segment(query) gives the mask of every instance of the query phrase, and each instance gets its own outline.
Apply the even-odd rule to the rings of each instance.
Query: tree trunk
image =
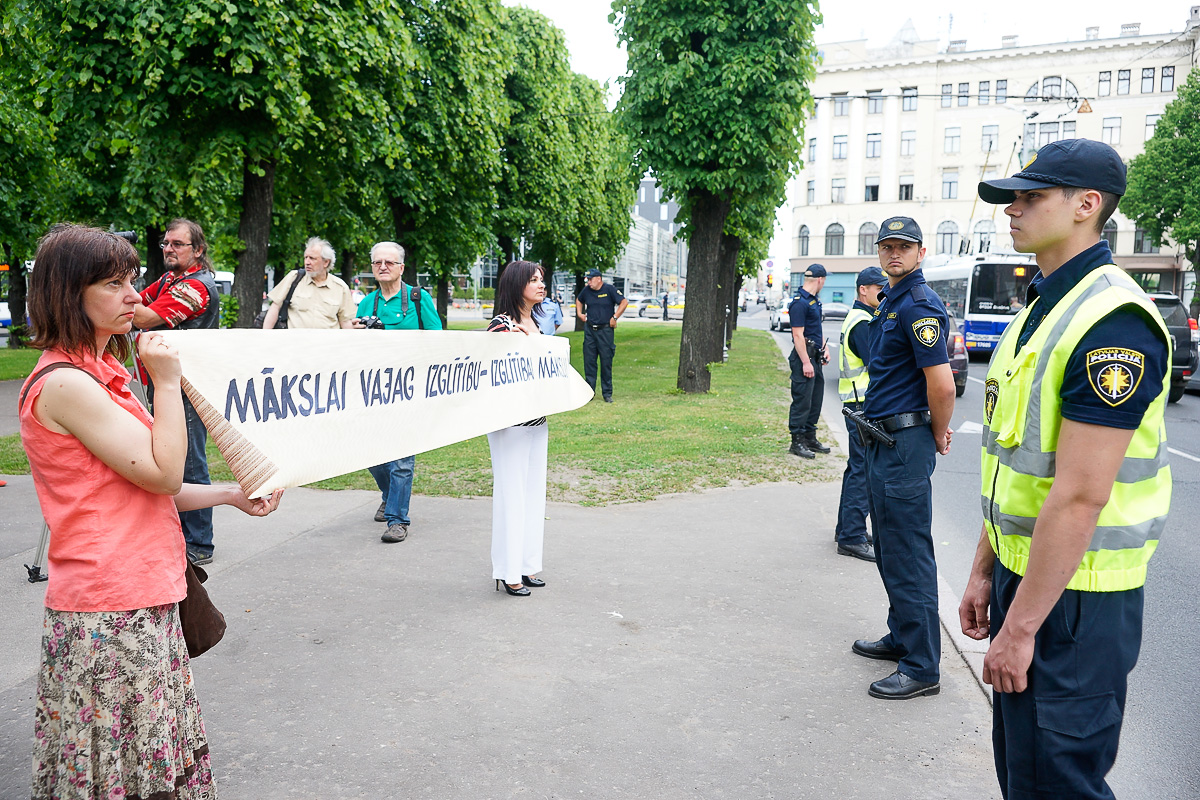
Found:
[[[242,209],[240,216],[238,234],[242,244],[235,277],[234,294],[238,301],[237,327],[250,328],[262,307],[273,201],[273,195],[276,166],[274,160],[246,158],[243,169]],[[256,174],[256,170],[261,170],[263,174]]]
[[[732,340],[732,331],[737,330],[740,316],[741,305],[736,301],[740,295],[745,282],[743,276],[739,275],[733,290],[734,304],[732,308],[732,318],[730,330],[730,339],[729,346],[731,346]]]
[[[449,288],[450,284],[449,278],[444,274],[438,274],[437,278],[436,297],[437,308],[438,314],[441,320],[443,329],[448,329]]]
[[[724,295],[719,289],[723,229],[731,207],[729,196],[718,196],[703,190],[694,190],[690,193],[693,204],[692,215],[693,228],[688,255],[688,278],[687,295],[690,301],[686,305],[683,322],[677,380],[677,387],[687,393],[708,392],[711,380],[708,364],[720,360],[724,309]]]
[[[497,243],[501,253],[501,257],[497,272],[497,282],[505,267],[509,263],[514,260],[515,246],[515,242],[511,237],[502,235],[497,238]]]
[[[165,273],[165,267],[163,255],[160,245],[165,232],[162,228],[155,224],[145,226],[147,256],[146,261],[146,272],[144,276],[144,285],[147,286],[160,278]]]
[[[9,284],[8,301],[11,320],[9,331],[8,349],[18,349],[26,346],[30,332],[25,323],[27,313],[26,306],[26,276],[23,259],[19,252],[14,253],[13,247],[6,243],[3,247],[5,258],[9,264]]]
[[[355,253],[351,250],[343,250],[341,254],[340,265],[340,276],[347,285],[353,288]]]
[[[585,282],[582,274],[575,274],[574,297],[578,298],[579,294],[583,289]],[[584,319],[576,314],[575,321],[574,331],[578,332],[583,331],[584,327]],[[571,304],[574,306],[574,299]]]
[[[392,214],[396,240],[405,250],[404,260],[407,265],[416,265],[419,261],[418,255],[413,249],[411,235],[417,229],[414,222],[415,208],[405,202],[400,198],[392,198],[389,203]],[[411,285],[417,285],[418,281],[414,270],[405,282]]]
[[[737,271],[738,258],[740,253],[741,239],[735,236],[723,236],[721,242],[720,259],[719,292],[723,300],[721,309],[723,329],[722,344],[726,347],[730,345],[737,309],[737,287],[740,281]],[[715,360],[722,360],[725,352],[717,352]]]

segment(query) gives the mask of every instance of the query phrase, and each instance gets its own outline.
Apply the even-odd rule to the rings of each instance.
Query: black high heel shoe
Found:
[[[543,587],[547,584],[539,578],[531,576],[526,576],[522,575],[522,584],[526,587]]]
[[[508,594],[514,596],[523,597],[530,596],[531,592],[523,586],[519,586],[515,589],[501,579],[496,579],[496,591],[500,591],[501,585]]]

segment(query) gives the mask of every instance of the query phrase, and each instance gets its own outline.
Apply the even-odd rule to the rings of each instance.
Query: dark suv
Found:
[[[1168,402],[1173,403],[1177,402],[1182,398],[1190,376],[1197,371],[1199,359],[1197,336],[1197,322],[1188,317],[1186,307],[1176,295],[1168,293],[1150,293],[1149,295],[1160,312],[1173,339],[1174,356],[1172,364]]]

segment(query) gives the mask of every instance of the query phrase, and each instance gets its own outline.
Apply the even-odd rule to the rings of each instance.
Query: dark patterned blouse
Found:
[[[500,314],[492,319],[487,328],[487,332],[506,332],[525,333],[512,318],[504,314]],[[547,424],[547,417],[541,417],[519,424],[512,427],[529,427]]]

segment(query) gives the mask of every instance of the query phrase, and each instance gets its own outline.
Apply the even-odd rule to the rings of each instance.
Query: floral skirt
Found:
[[[32,793],[33,800],[212,800],[216,798],[205,732],[176,604],[118,612],[66,612],[46,609],[35,715]]]

